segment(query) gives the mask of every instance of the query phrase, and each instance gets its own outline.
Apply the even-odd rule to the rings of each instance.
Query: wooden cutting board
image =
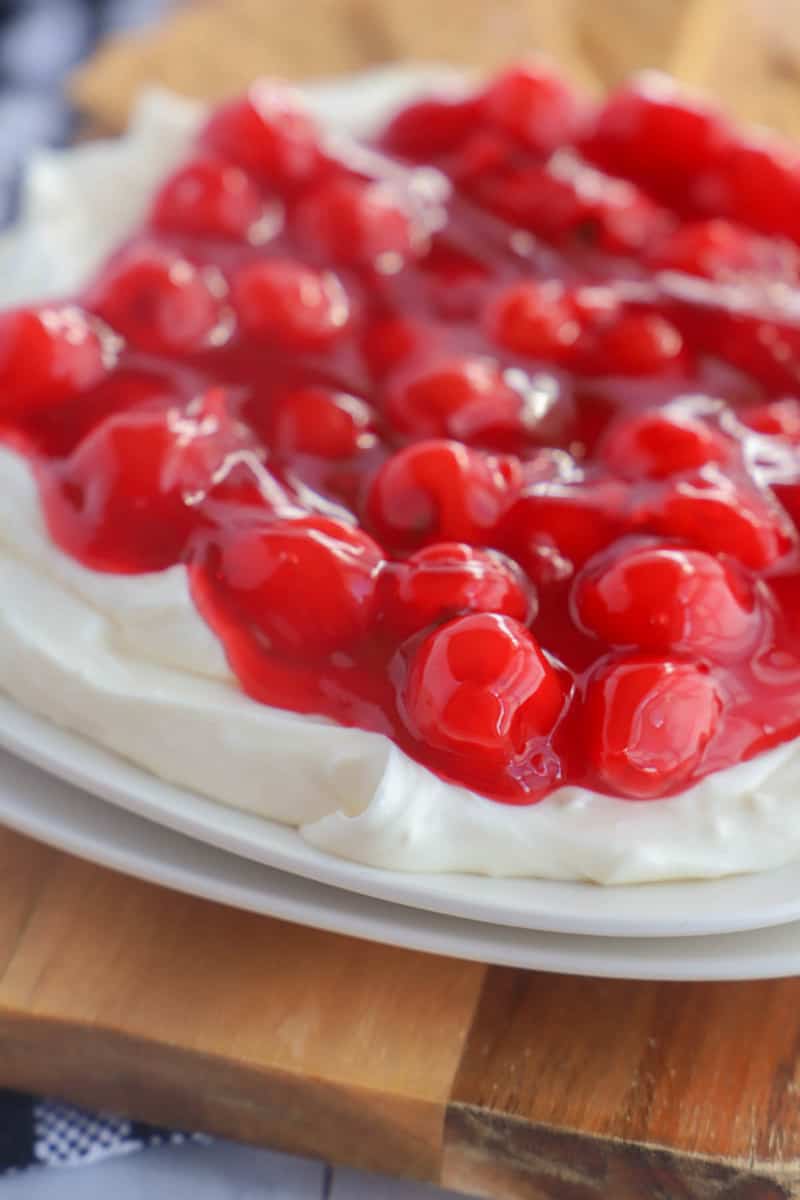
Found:
[[[439,1182],[447,1187],[500,1200],[769,1200],[800,1195],[800,979],[746,983],[684,984],[605,981],[492,968],[366,943],[247,914],[126,878],[5,832],[0,838],[0,1084],[62,1096],[80,1103],[379,1171]]]
[[[593,1200],[774,1200],[800,1195],[800,980],[692,985],[599,981],[482,967],[319,933],[182,896],[92,866],[9,833],[0,833],[0,1085],[50,1092],[78,1102],[367,1168],[425,1179],[496,1200]],[[639,65],[666,66],[688,82],[710,86],[737,113],[800,134],[800,21],[796,0],[436,0],[231,0],[188,7],[156,34],[110,45],[75,81],[75,92],[95,128],[120,128],[136,89],[149,80],[205,97],[231,92],[261,70],[299,77],[335,73],[392,58],[443,59],[489,67],[534,45],[552,51],[583,83],[601,90]]]

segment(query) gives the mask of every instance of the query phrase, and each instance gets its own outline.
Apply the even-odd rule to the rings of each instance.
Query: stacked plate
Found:
[[[88,743],[0,699],[0,822],[74,854],[144,879],[233,906],[328,930],[430,952],[519,967],[597,976],[681,980],[773,977],[800,973],[800,864],[760,875],[730,877],[714,881],[600,887],[591,884],[525,880],[500,880],[464,875],[402,874],[362,866],[316,852],[294,831],[174,788]]]

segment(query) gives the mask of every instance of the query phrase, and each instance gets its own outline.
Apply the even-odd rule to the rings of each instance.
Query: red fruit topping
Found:
[[[95,386],[113,365],[118,351],[116,341],[104,327],[79,308],[71,305],[33,310],[17,310],[0,315],[0,416],[19,415],[68,400]]]
[[[53,542],[95,571],[142,572],[186,564],[197,609],[219,638],[242,690],[255,701],[386,734],[426,767],[499,801],[530,804],[561,783],[638,798],[668,794],[800,732],[800,152],[766,136],[735,130],[711,107],[653,75],[622,88],[597,112],[545,65],[519,64],[466,97],[427,99],[398,114],[372,146],[318,132],[292,90],[264,81],[212,114],[188,159],[158,190],[147,219],[82,297],[0,315],[0,443],[30,461]],[[567,705],[567,679],[583,701]]]
[[[777,562],[796,548],[796,534],[786,514],[765,491],[738,489],[712,467],[706,467],[702,473],[668,483],[663,493],[647,512],[641,514],[643,522],[650,528],[671,538],[681,538],[712,553],[728,554],[755,570],[762,570]]]
[[[505,162],[496,139],[488,145],[476,134],[461,153],[452,170],[455,178],[477,202],[503,217],[567,249],[579,248],[617,254],[639,253],[655,239],[661,239],[674,223],[671,217],[633,185],[608,176],[589,166],[574,154],[561,151],[543,165],[510,166]],[[496,163],[490,162],[490,155],[498,159]]]
[[[669,409],[651,410],[625,418],[613,425],[599,447],[599,454],[611,470],[625,478],[635,479],[641,477],[659,478],[700,468],[708,463],[723,462],[730,458],[731,451],[729,442],[705,421],[676,407]]]
[[[184,403],[172,381],[158,373],[118,367],[89,390],[65,399],[58,409],[56,418],[54,410],[43,405],[39,408],[29,404],[25,411],[24,425],[39,453],[46,458],[58,459],[68,457],[82,439],[93,431],[99,423],[114,415],[134,410],[156,412],[165,412],[168,408],[182,407]]]
[[[673,367],[680,361],[683,345],[681,335],[673,324],[658,314],[638,313],[628,313],[613,322],[602,334],[591,358],[591,367],[594,373],[642,376],[659,373]]]
[[[465,189],[476,199],[493,209],[502,207],[500,182],[515,185],[518,177],[513,170],[520,156],[520,147],[511,136],[495,128],[479,126],[471,130],[455,154],[447,160],[448,173],[458,186]],[[523,168],[521,173],[526,174],[529,168]]]
[[[431,342],[431,331],[420,323],[401,317],[385,317],[376,321],[366,330],[364,340],[364,354],[370,369],[380,380]]]
[[[582,121],[583,108],[576,94],[563,78],[544,63],[531,62],[510,70],[499,76],[488,88],[483,99],[484,110],[489,120],[530,148],[543,153],[550,153],[556,146],[571,142],[578,132]]]
[[[367,518],[383,542],[391,547],[408,548],[432,541],[462,541],[479,544],[488,540],[510,500],[511,492],[507,465],[501,459],[479,453],[453,441],[431,440],[416,443],[398,452],[386,461],[372,482],[367,499]]]
[[[347,329],[351,315],[347,294],[336,276],[328,272],[318,272],[292,260],[275,259],[255,262],[240,269],[232,280],[233,303],[239,319],[248,334],[295,348],[315,348],[341,339]]]
[[[680,198],[687,178],[717,160],[729,141],[728,127],[719,115],[701,100],[680,91],[670,79],[654,72],[649,72],[613,93],[599,112],[594,126],[584,146],[590,156],[612,172],[641,179],[661,193]]]
[[[178,170],[162,187],[155,199],[151,213],[151,221],[155,229],[182,234],[218,236],[223,238],[246,239],[265,216],[265,205],[258,188],[243,170],[233,164],[213,159],[198,159]]]
[[[419,550],[404,562],[388,565],[381,575],[381,623],[401,640],[430,625],[442,623],[464,612],[499,612],[525,622],[533,616],[535,609],[533,594],[518,566],[511,560],[497,552],[474,548],[462,543],[438,542]]]
[[[385,151],[404,157],[414,159],[437,156],[455,149],[474,129],[479,116],[480,102],[478,98],[470,97],[464,100],[425,100],[412,104],[397,114],[389,124],[382,137],[382,146]]]
[[[723,219],[718,218],[683,225],[660,243],[650,257],[650,262],[655,267],[726,282],[753,276],[796,283],[800,274],[800,255],[789,242],[775,242],[755,235],[744,227]]]
[[[729,659],[748,650],[758,629],[753,592],[740,571],[702,551],[649,545],[626,551],[622,548],[587,566],[574,585],[573,605],[580,624],[612,645],[628,645],[655,652],[681,651],[713,659]]]
[[[556,281],[550,280],[544,282],[528,281],[513,285],[496,297],[487,314],[487,331],[498,344],[530,357],[559,363],[568,361],[581,331],[574,309],[568,302],[562,285]]]
[[[159,570],[183,558],[191,534],[203,521],[200,501],[212,484],[212,479],[233,453],[251,444],[246,431],[228,414],[225,395],[219,389],[193,402],[184,410],[175,407],[165,411],[133,411],[112,416],[95,428],[78,446],[55,477],[47,502],[50,524],[66,530],[71,552],[95,569],[126,573],[133,558],[139,570]]]
[[[375,599],[375,581],[383,557],[379,546],[364,532],[327,517],[314,515],[263,527],[233,530],[221,541],[217,581],[234,600],[246,621],[250,622],[271,647],[284,653],[321,654],[348,648],[369,630]]]
[[[367,265],[387,273],[395,272],[413,252],[416,238],[410,217],[398,204],[387,185],[346,178],[334,178],[321,185],[301,200],[295,214],[296,227],[303,244],[324,260],[345,264]]]
[[[508,431],[522,432],[525,427],[525,400],[520,388],[511,386],[506,375],[494,359],[474,357],[459,359],[433,367],[389,391],[384,408],[387,419],[397,430],[427,437],[450,437],[467,442],[489,440]],[[511,372],[510,377],[513,384],[516,372]],[[536,421],[531,413],[531,424]]]
[[[742,423],[759,434],[784,439],[794,444],[800,444],[800,401],[794,398],[784,398],[767,404],[749,409],[739,416]]]
[[[590,759],[603,784],[610,792],[633,799],[648,800],[671,793],[686,785],[714,733],[723,705],[711,676],[692,664],[654,657],[637,656],[604,664],[590,680],[585,707],[586,736]]]
[[[798,201],[800,197],[800,157],[795,149],[766,134],[759,138],[739,139],[731,144],[722,158],[695,181],[693,191],[699,206],[769,234],[785,234],[795,239],[800,235],[800,220],[798,216]]]
[[[504,760],[520,759],[551,732],[564,706],[565,696],[562,681],[528,630],[512,617],[483,613],[457,618],[431,633],[416,651],[400,700],[411,733],[435,748],[452,754]]]
[[[315,124],[302,107],[302,102],[291,88],[271,80],[263,80],[251,85],[246,97],[222,106],[211,116],[200,139],[202,145],[242,166],[262,180],[278,187],[292,187],[313,177],[319,167],[321,159]]]
[[[283,455],[308,454],[330,459],[348,458],[375,443],[375,436],[370,432],[371,411],[363,401],[351,395],[320,387],[307,387],[283,395],[276,401],[265,422],[270,443]]]
[[[604,479],[592,483],[544,482],[530,485],[512,505],[500,529],[498,543],[517,559],[536,583],[545,585],[570,578],[577,567],[628,530],[625,511],[626,489],[618,480]]]
[[[124,253],[90,291],[89,304],[113,328],[138,349],[164,354],[188,352],[206,346],[214,330],[219,327],[222,317],[220,294],[224,289],[221,279],[215,272],[199,268],[178,254],[155,246],[142,246]]]

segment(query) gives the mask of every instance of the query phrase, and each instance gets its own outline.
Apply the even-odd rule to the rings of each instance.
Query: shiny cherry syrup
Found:
[[[371,146],[319,130],[290,89],[265,81],[211,114],[185,163],[160,187],[144,224],[79,297],[0,315],[0,436],[32,463],[53,542],[93,570],[135,575],[186,563],[196,607],[221,640],[243,690],[257,701],[386,734],[432,771],[504,803],[531,804],[566,783],[643,801],[665,796],[800,733],[800,158],[780,142],[734,128],[718,111],[653,75],[634,81],[594,108],[546,66],[529,62],[464,97],[426,99],[400,112]]]

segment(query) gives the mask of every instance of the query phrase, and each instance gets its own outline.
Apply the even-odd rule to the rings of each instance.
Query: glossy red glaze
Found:
[[[386,733],[431,770],[503,802],[530,804],[564,781],[643,800],[660,797],[800,732],[800,550],[800,341],[796,155],[736,130],[713,109],[656,79],[623,88],[595,111],[546,67],[529,62],[464,98],[424,100],[395,117],[376,147],[323,139],[290,90],[267,81],[213,114],[184,166],[158,190],[146,223],[79,298],[0,316],[0,436],[32,460],[53,541],[92,569],[134,574],[186,563],[199,612],[218,634],[243,689],[258,701]]]
[[[347,294],[336,276],[330,272],[315,271],[292,259],[274,259],[246,264],[235,273],[232,282],[232,298],[234,309],[245,332],[255,338],[271,342],[277,348],[281,346],[311,350],[341,339],[346,331],[351,315]]]
[[[314,122],[304,111],[298,97],[283,83],[265,79],[252,84],[246,95],[218,107],[210,118],[199,140],[201,146],[244,168],[259,180],[269,185],[292,189],[315,178],[322,166],[323,159]]]
[[[526,623],[534,618],[537,606],[535,591],[517,564],[497,551],[476,548],[463,543],[435,542],[412,554],[404,561],[385,564],[379,583],[381,602],[379,622],[393,637],[402,640],[421,630],[437,625],[464,612],[483,612],[504,614]]]
[[[734,446],[705,420],[678,405],[627,415],[610,426],[598,450],[600,456],[608,468],[624,478],[666,478],[679,472],[690,471],[714,462],[725,462],[734,452]]]
[[[494,358],[466,357],[436,364],[418,374],[400,380],[387,394],[383,410],[387,420],[396,431],[419,437],[446,437],[469,443],[515,442],[524,435],[527,420],[525,387],[515,383],[514,375],[502,372]]]
[[[350,458],[373,445],[376,439],[371,430],[373,418],[369,405],[355,396],[322,387],[297,388],[277,397],[267,397],[263,404],[253,403],[250,410],[252,422],[269,446],[282,456],[310,455],[333,460]]]
[[[459,617],[432,631],[415,650],[401,690],[401,706],[408,725],[422,741],[458,759],[466,753],[480,761],[503,764],[504,769],[521,777],[541,771],[541,758],[547,755],[553,730],[565,704],[564,683],[527,628],[512,618],[494,613],[476,613]]]
[[[645,801],[668,793],[688,783],[716,729],[723,703],[712,676],[694,664],[640,655],[602,665],[589,681],[585,711],[588,753],[601,779],[611,791]]]
[[[150,219],[156,229],[163,232],[244,240],[257,239],[259,223],[277,215],[266,203],[260,189],[244,170],[229,161],[203,157],[192,161],[169,178],[158,192],[152,206]]]
[[[588,631],[613,646],[635,646],[643,650],[666,653],[675,652],[710,660],[740,661],[755,642],[761,623],[752,586],[734,564],[694,549],[648,544],[628,547],[620,541],[611,553],[601,556],[577,578],[573,596],[575,619]]]
[[[3,417],[25,414],[37,409],[50,410],[61,402],[75,399],[101,382],[117,356],[117,341],[108,329],[75,305],[43,307],[36,311],[17,311],[0,315],[0,411]]]
[[[160,245],[144,242],[132,246],[121,253],[95,285],[88,299],[89,306],[135,348],[153,354],[187,354],[212,344],[213,333],[223,320],[223,298],[227,289],[224,280],[212,265],[199,266],[184,256]]]
[[[294,214],[294,225],[304,250],[321,260],[397,271],[414,251],[414,233],[411,219],[393,197],[389,188],[378,183],[348,178],[333,177],[311,191],[298,202]]]

